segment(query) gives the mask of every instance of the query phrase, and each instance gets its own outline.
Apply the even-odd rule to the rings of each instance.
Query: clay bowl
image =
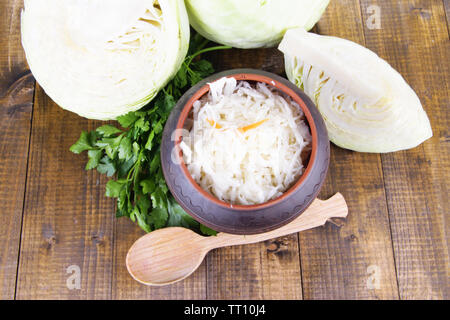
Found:
[[[217,231],[235,234],[253,234],[266,232],[280,227],[288,223],[300,215],[311,203],[316,197],[325,179],[329,164],[330,143],[324,121],[312,101],[298,88],[287,80],[274,74],[258,70],[248,69],[235,69],[212,75],[199,83],[186,92],[173,109],[165,126],[161,146],[161,158],[163,171],[168,187],[175,198],[188,214],[201,223]],[[182,130],[192,108],[193,103],[209,91],[208,84],[222,77],[233,77],[239,80],[265,82],[290,96],[302,109],[309,125],[312,136],[312,151],[305,171],[296,183],[282,195],[278,198],[258,205],[231,205],[216,198],[205,191],[197,184],[191,176],[183,160],[182,152],[179,145],[182,139]]]

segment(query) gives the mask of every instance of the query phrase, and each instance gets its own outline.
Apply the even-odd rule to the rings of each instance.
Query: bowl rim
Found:
[[[312,140],[312,149],[306,169],[299,178],[294,185],[293,185],[280,196],[260,204],[246,205],[233,204],[223,201],[212,195],[198,185],[191,175],[184,161],[180,145],[184,124],[193,106],[194,102],[198,100],[210,90],[208,82],[195,92],[184,105],[177,121],[174,140],[176,160],[180,165],[183,173],[192,186],[203,196],[214,203],[228,209],[250,211],[262,209],[278,204],[291,195],[300,187],[310,174],[314,165],[317,153],[318,137],[317,129],[311,113],[302,98],[293,90],[284,84],[274,79],[267,75],[263,75],[254,73],[237,71],[236,73],[226,75],[227,78],[233,77],[238,80],[263,82],[269,85],[276,88],[293,99],[299,105],[305,116],[311,132]]]

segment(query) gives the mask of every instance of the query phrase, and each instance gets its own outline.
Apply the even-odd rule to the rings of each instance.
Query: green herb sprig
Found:
[[[198,35],[193,36],[190,45],[188,55],[176,75],[157,95],[149,104],[139,111],[131,112],[117,119],[122,129],[109,124],[103,125],[91,132],[83,131],[78,141],[70,147],[70,151],[78,154],[87,150],[88,160],[85,170],[96,169],[100,173],[114,178],[107,182],[105,196],[117,198],[117,217],[127,216],[147,232],[157,229],[170,226],[180,226],[192,229],[207,235],[213,235],[217,233],[213,230],[200,224],[185,212],[172,196],[166,184],[161,167],[160,150],[163,128],[172,109],[178,100],[187,89],[215,71],[209,61],[197,58],[201,54],[212,50],[229,49],[227,46],[206,47],[208,41]]]

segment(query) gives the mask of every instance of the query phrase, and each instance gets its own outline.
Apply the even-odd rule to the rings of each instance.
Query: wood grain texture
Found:
[[[151,300],[160,299],[171,299],[206,300],[206,271],[204,263],[188,278],[180,282],[170,285],[162,287],[149,287],[136,282],[130,275],[127,270],[125,262],[127,252],[135,241],[145,234],[144,231],[140,230],[137,225],[132,223],[129,219],[121,218],[116,222],[115,235],[114,268],[113,279],[113,299],[147,299]]]
[[[301,299],[302,295],[298,246],[298,240],[296,235],[291,235],[260,243],[219,249],[212,252],[206,257],[207,273],[207,299]],[[275,48],[269,49],[260,49],[244,50],[234,49],[208,54],[207,57],[215,67],[216,71],[220,71],[237,68],[251,68],[260,69],[279,74],[284,74],[283,55]]]
[[[298,254],[298,246],[297,237],[291,235],[256,244],[242,246],[222,248],[211,252],[207,257],[207,269],[208,299],[302,299]]]
[[[89,121],[60,108],[37,86],[35,95],[27,186],[27,192],[25,202],[19,271],[16,299],[106,299],[111,297],[112,253],[114,210],[114,201],[104,196],[106,178],[93,171],[85,172],[86,155],[76,155],[70,152],[69,148],[78,138],[82,130],[92,130],[98,126],[99,122]],[[67,280],[72,274],[67,272],[69,266],[79,266],[81,273],[81,287],[70,290],[67,285]]]
[[[450,1],[448,0],[441,0],[443,1],[444,9],[446,14],[447,26],[449,33],[449,37],[450,35]]]
[[[152,288],[141,285],[132,279],[125,268],[125,257],[129,248],[143,233],[135,224],[124,218],[116,220],[114,201],[103,196],[107,179],[93,171],[85,172],[86,155],[73,155],[68,149],[82,131],[95,129],[101,123],[83,119],[56,106],[38,85],[34,93],[34,80],[29,71],[20,42],[20,11],[23,0],[2,0],[0,5],[0,120],[0,192],[1,209],[0,240],[0,299],[186,299],[190,300],[219,299],[398,299],[449,299],[450,268],[448,250],[449,201],[447,184],[450,180],[449,95],[450,49],[449,32],[450,0],[332,0],[324,16],[315,28],[315,32],[343,37],[367,46],[385,59],[404,76],[418,94],[431,121],[434,136],[422,145],[412,150],[383,155],[355,153],[332,146],[330,171],[320,197],[326,198],[337,192],[342,192],[349,206],[349,216],[344,224],[329,224],[324,227],[256,244],[214,250],[196,272],[184,281],[166,287]],[[235,49],[211,53],[206,56],[218,71],[236,68],[256,68],[284,75],[283,56],[276,48],[268,49],[242,50]],[[381,30],[367,29],[366,22],[370,14],[367,10],[372,4],[381,7]],[[67,267],[78,265],[81,271],[81,289],[69,290],[66,284],[68,278]],[[374,279],[379,276],[379,287]]]
[[[450,77],[450,46],[445,13],[441,1],[420,0],[422,1],[388,1],[380,2],[382,17],[382,26],[380,30],[366,31],[366,45],[389,62],[399,71],[418,94],[430,119],[433,131],[433,137],[415,149],[383,155],[382,159],[391,224],[400,295],[401,299],[446,299],[450,297],[449,287],[450,269],[448,253],[448,227],[449,209],[448,192],[450,153],[449,125],[450,107],[449,85]],[[372,2],[363,1],[363,8]]]
[[[9,0],[0,2],[0,131],[0,202],[2,206],[0,213],[0,240],[1,244],[0,255],[0,300],[14,298],[22,216],[25,187],[30,130],[30,125],[33,101],[34,80],[28,69],[20,41],[20,18],[21,2]]]
[[[245,235],[240,235],[225,233],[219,233],[215,236],[208,237],[202,236],[189,229],[178,227],[172,227],[156,230],[141,237],[132,245],[127,254],[126,261],[127,269],[135,280],[145,285],[160,286],[171,284],[183,280],[194,272],[200,265],[209,251],[217,248],[256,243],[297,233],[309,229],[325,225],[327,221],[333,218],[346,218],[348,210],[345,200],[340,193],[331,198],[324,201],[317,199],[299,216],[287,224],[274,230],[259,234]]]
[[[234,49],[215,51],[205,54],[204,57],[212,63],[216,72],[239,68],[249,68],[260,69],[280,75],[285,75],[284,66],[284,61],[283,54],[276,48],[247,49],[245,50],[232,48]]]
[[[332,146],[328,178],[319,196],[325,198],[338,191],[346,198],[349,209],[349,215],[341,228],[329,224],[324,227],[304,232],[299,234],[304,299],[397,299],[398,295],[395,268],[390,233],[380,156],[376,154],[357,153]],[[364,37],[359,2],[355,1],[332,1],[316,28],[320,34],[332,35],[348,39],[364,45]],[[379,277],[379,283],[373,283],[374,277]]]

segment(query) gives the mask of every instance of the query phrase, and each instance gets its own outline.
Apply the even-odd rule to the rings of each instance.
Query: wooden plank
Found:
[[[28,70],[20,40],[20,13],[22,6],[21,1],[5,0],[0,3],[0,119],[3,119],[0,123],[0,202],[2,206],[0,213],[0,241],[2,245],[0,251],[0,300],[14,298],[22,216],[29,142],[34,86],[34,80]]]
[[[347,201],[349,209],[349,215],[341,228],[329,224],[324,227],[300,233],[300,247],[304,299],[398,299],[398,293],[386,202],[380,156],[376,154],[359,153],[341,149],[333,145],[331,151],[331,159],[328,177],[320,196],[327,198],[336,192],[341,192]],[[332,1],[316,28],[319,33],[342,37],[364,45],[364,37],[359,2],[355,1]]]
[[[25,202],[23,227],[16,299],[105,299],[111,297],[111,290],[114,207],[114,201],[104,196],[106,179],[94,171],[85,172],[86,156],[75,155],[69,151],[69,147],[77,140],[82,130],[92,130],[98,126],[99,122],[87,120],[60,108],[37,85],[35,95],[27,186]],[[80,276],[80,286],[76,285],[77,271]]]
[[[281,52],[276,48],[246,49],[231,49],[211,52],[205,55],[205,58],[212,63],[216,72],[240,68],[249,68],[260,69],[280,75],[285,75],[283,56]]]
[[[445,13],[446,13],[447,27],[449,34],[450,37],[450,1],[448,0],[442,0],[443,2]]]
[[[206,274],[205,263],[202,264],[191,276],[184,280],[168,286],[158,287],[152,287],[146,286],[135,281],[129,274],[126,268],[125,261],[126,255],[130,247],[137,239],[145,234],[137,225],[132,223],[130,219],[121,218],[116,221],[115,236],[114,266],[113,275],[113,299],[148,299],[152,300],[159,299],[175,299],[202,300],[206,300]]]
[[[440,0],[426,0],[380,2],[382,22],[381,30],[366,31],[366,45],[389,61],[406,79],[421,99],[432,125],[434,136],[422,145],[412,150],[383,155],[382,159],[392,232],[400,295],[401,299],[448,299],[450,294],[448,284],[450,269],[448,253],[448,224],[449,208],[447,183],[450,179],[450,140],[448,131],[450,124],[450,99],[449,95],[450,69],[450,47],[445,12]],[[363,0],[363,11],[372,2]]]
[[[262,243],[233,247],[216,249],[207,255],[207,299],[302,299],[302,294],[297,235],[291,235]],[[209,54],[208,58],[218,71],[237,68],[251,68],[260,69],[279,74],[284,74],[283,56],[276,48],[266,49],[240,50],[235,49]]]
[[[207,263],[208,299],[281,299],[286,300],[291,299],[295,300],[302,299],[302,295],[297,234],[259,243],[248,245],[222,248],[212,251],[207,257]]]

